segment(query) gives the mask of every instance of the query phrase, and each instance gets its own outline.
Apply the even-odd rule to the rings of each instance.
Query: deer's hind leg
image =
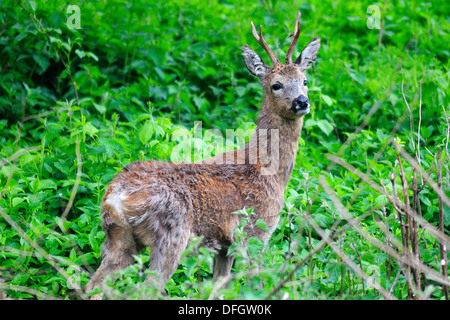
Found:
[[[131,219],[135,233],[140,242],[150,247],[150,261],[149,270],[155,271],[155,275],[146,278],[146,282],[157,285],[161,289],[172,276],[178,267],[180,258],[188,244],[191,233],[191,230],[188,216],[189,208],[189,203],[182,198],[179,193],[174,192],[163,184],[154,187],[154,194],[147,199],[146,213],[142,215],[139,219]]]
[[[156,284],[161,290],[165,284],[169,281],[178,267],[182,253],[183,253],[187,246],[189,241],[189,233],[175,231],[173,230],[165,230],[161,232],[155,233],[150,249],[150,262],[149,269],[156,272],[155,276],[146,279],[148,283]]]
[[[234,259],[234,256],[226,254],[228,253],[228,247],[223,247],[214,255],[213,266],[213,281],[216,282],[220,279],[223,278],[228,278],[230,274]]]
[[[101,286],[105,278],[109,273],[121,270],[132,264],[134,260],[133,255],[137,254],[136,244],[134,238],[132,227],[123,217],[120,206],[120,202],[113,202],[106,198],[102,205],[102,210],[103,218],[102,227],[106,235],[106,240],[102,246],[102,261],[100,266],[94,274],[86,287],[86,292],[89,292]],[[91,299],[101,299],[104,294],[98,294],[91,297]]]

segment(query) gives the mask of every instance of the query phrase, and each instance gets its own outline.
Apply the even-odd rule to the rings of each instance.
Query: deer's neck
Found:
[[[303,117],[294,119],[286,119],[279,116],[270,111],[271,106],[264,103],[258,117],[257,124],[257,129],[250,141],[257,141],[257,146],[258,152],[262,166],[266,168],[266,174],[275,174],[279,185],[284,188],[289,180],[295,164],[296,155],[298,150],[298,140],[300,137],[303,124]],[[268,159],[263,159],[265,155],[266,145],[268,150],[267,155]],[[267,136],[267,144],[262,141]]]

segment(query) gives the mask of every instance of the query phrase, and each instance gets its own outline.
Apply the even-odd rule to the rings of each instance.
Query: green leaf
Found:
[[[40,189],[57,189],[57,184],[53,181],[55,180],[49,179],[45,179],[40,181]]]
[[[89,136],[94,137],[98,131],[98,129],[94,127],[91,123],[90,121],[83,126],[83,132],[84,134],[88,134]]]
[[[92,58],[96,61],[99,61],[99,59],[95,54],[91,52],[87,52],[86,55],[91,58]]]
[[[84,51],[77,49],[76,48],[75,52],[81,60],[82,59],[86,56],[86,53]]]
[[[99,105],[101,104],[94,103],[94,106],[100,114],[104,114],[106,111],[106,107],[103,105]]]
[[[305,127],[307,129],[312,127],[318,124],[317,123],[314,119],[308,119],[304,124],[304,129]]]
[[[331,106],[333,103],[332,99],[327,95],[321,94],[321,97],[328,106]]]
[[[354,72],[348,72],[351,78],[358,83],[363,86],[364,86],[365,82],[366,81],[364,76],[356,73]]]
[[[338,263],[331,261],[325,266],[325,272],[329,278],[332,283],[333,283],[337,282],[340,278],[341,274],[341,267]]]
[[[255,253],[261,252],[264,248],[264,241],[261,239],[253,237],[250,237],[248,240],[248,245],[250,252]]]
[[[449,207],[445,205],[444,206],[444,223],[445,227],[449,227],[450,225],[450,207]]]
[[[317,120],[317,124],[322,131],[328,136],[333,130],[333,127],[327,120],[323,119],[318,121]]]
[[[146,123],[144,124],[139,132],[139,138],[142,144],[145,144],[149,142],[152,137],[153,133],[153,126],[151,122],[150,121],[146,121]]]
[[[39,66],[39,70],[38,73],[41,74],[47,70],[50,65],[49,59],[48,59],[45,57],[38,55],[33,55],[33,58]]]
[[[388,202],[388,200],[386,196],[385,195],[381,195],[379,196],[375,199],[375,203],[379,206],[383,206],[387,204]]]
[[[12,206],[14,207],[18,205],[24,201],[26,200],[24,198],[20,198],[16,197],[12,199]]]
[[[256,222],[256,226],[260,227],[262,229],[267,232],[269,232],[269,229],[265,221],[261,219],[258,219]]]

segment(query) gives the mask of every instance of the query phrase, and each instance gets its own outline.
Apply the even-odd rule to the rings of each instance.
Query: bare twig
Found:
[[[64,269],[62,269],[54,259],[34,241],[30,238],[27,234],[9,215],[5,213],[0,206],[0,214],[6,222],[8,222],[15,231],[28,243],[41,255],[45,258],[52,267],[68,281],[70,281],[70,276],[66,273]],[[76,288],[77,294],[83,299],[85,298],[85,294],[81,290]]]
[[[386,5],[386,1],[384,1],[382,17],[381,26],[380,24],[378,39],[378,47],[380,47],[382,43],[383,30],[384,26],[385,18]]]
[[[446,142],[445,146],[446,152],[446,159],[450,157],[448,147],[448,145],[450,137],[450,127],[449,116],[447,116],[444,105],[442,105],[443,111],[444,113],[444,117],[446,121],[447,125]]]
[[[441,283],[446,285],[450,284],[449,278],[445,278],[434,270],[423,264],[419,261],[413,256],[405,257],[400,256],[398,253],[391,248],[372,236],[357,223],[356,219],[348,212],[347,208],[343,205],[335,194],[331,189],[324,177],[322,174],[319,178],[320,183],[330,197],[339,212],[350,224],[358,233],[373,245],[383,251],[392,256],[402,264],[405,264],[411,267],[417,268],[427,273],[429,277]]]
[[[442,269],[442,273],[444,277],[448,278],[448,273],[447,256],[445,248],[445,245],[441,243],[440,245],[441,265]],[[441,148],[437,154],[437,186],[442,192],[442,182],[441,159]],[[441,197],[438,197],[439,203],[439,225],[441,232],[444,232],[444,220],[443,203]],[[449,300],[449,290],[448,286],[444,285],[442,287],[446,300]]]
[[[353,242],[352,245],[354,248],[357,255],[357,256],[361,270],[363,270],[362,266],[362,262],[361,258],[359,254],[359,252],[355,244]],[[363,295],[365,295],[365,291],[364,280],[362,282],[362,289]]]
[[[349,267],[365,281],[369,281],[369,276],[361,269],[341,250],[338,245],[335,244],[333,240],[312,218],[308,218],[310,224],[315,230],[322,238],[342,260],[345,264]],[[397,299],[389,294],[378,282],[375,290],[378,291],[385,299],[394,300]],[[329,191],[332,189],[330,188],[325,191]],[[344,208],[341,203],[341,208]]]
[[[51,295],[46,294],[35,289],[21,286],[17,285],[5,284],[0,281],[0,292],[1,294],[2,290],[6,290],[17,291],[27,293],[46,300],[58,300],[60,299],[56,297]],[[0,297],[0,301],[2,299],[1,295]]]
[[[41,21],[37,18],[35,14],[29,11],[26,7],[20,0],[16,0],[16,1],[30,16],[34,22],[38,24],[37,28],[39,32],[40,32],[46,36],[49,41],[50,41],[50,36],[47,31],[45,27],[42,25]],[[61,49],[60,51],[59,47],[57,51],[59,59],[64,66],[70,79],[76,98],[77,104],[79,107],[79,99],[78,92],[76,86],[76,84],[72,76],[72,74],[70,68],[64,60],[61,53]]]
[[[218,290],[219,290],[226,285],[229,280],[229,275],[227,276],[221,278],[221,279],[213,289],[211,292],[210,297],[209,295],[208,300],[212,300],[214,299],[216,295]]]
[[[399,265],[397,273],[390,290],[389,291],[389,292],[391,295],[399,278],[401,271],[403,267],[403,265]]]
[[[443,191],[438,188],[436,183],[430,178],[429,174],[428,174],[422,170],[421,166],[419,166],[415,160],[400,146],[399,145],[399,149],[402,156],[414,167],[418,170],[420,175],[422,175],[425,180],[437,194],[441,197],[443,202],[448,206],[450,207],[450,200]]]
[[[78,136],[76,139],[75,147],[77,162],[77,171],[76,178],[71,194],[69,201],[62,215],[62,218],[66,220],[67,216],[71,209],[77,192],[78,190],[81,179],[82,171],[82,160],[80,150],[80,139]]]
[[[404,253],[409,260],[411,254],[410,249],[410,241],[413,236],[414,230],[412,220],[415,219],[411,216],[410,209],[409,192],[408,185],[404,171],[398,148],[399,147],[394,138],[394,145],[397,151],[397,158],[400,170],[400,178],[401,180],[404,199],[404,205],[405,227],[403,230],[406,233],[402,237],[404,240],[403,244],[404,248]],[[410,277],[410,273],[408,268],[406,268],[405,271],[407,283],[408,294],[408,298],[412,299],[415,298],[414,292],[411,281]],[[420,277],[416,268],[412,267],[412,271],[416,286],[421,291]],[[393,189],[395,189],[395,184],[394,179],[392,179]],[[400,223],[403,224],[402,219],[399,214]]]
[[[358,169],[351,165],[341,158],[337,157],[333,155],[327,154],[326,157],[333,162],[342,166],[356,175],[360,178],[375,190],[379,192],[380,194],[384,194],[387,198],[393,204],[396,209],[403,209],[404,205],[401,203],[396,203],[392,198],[386,191],[385,189],[372,180]],[[432,235],[439,241],[446,244],[448,249],[450,245],[450,237],[449,237],[438,230],[431,224],[426,221],[421,217],[411,210],[411,212],[420,225]],[[408,156],[410,160],[412,158]]]

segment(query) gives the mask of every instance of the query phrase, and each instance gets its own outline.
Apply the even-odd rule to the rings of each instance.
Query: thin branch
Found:
[[[352,226],[357,232],[373,245],[383,251],[390,255],[404,264],[407,264],[408,266],[418,268],[427,273],[430,278],[443,284],[450,285],[450,281],[434,270],[417,260],[414,256],[407,258],[401,256],[391,248],[387,246],[379,240],[368,234],[368,232],[361,227],[351,215],[345,207],[340,202],[337,198],[338,203],[340,203],[339,211],[342,215]],[[450,243],[447,236],[443,234],[428,223],[425,223],[422,218],[415,215],[415,218],[418,219],[424,228],[441,240],[445,242]],[[372,187],[380,188],[374,182],[369,179]],[[395,201],[387,193],[386,196],[391,203]],[[324,179],[322,175],[318,181],[323,181],[324,184],[329,185]],[[413,215],[416,213],[411,211]],[[336,157],[334,158],[341,159]]]
[[[412,219],[410,211],[409,190],[399,153],[398,146],[394,138],[394,145],[397,151],[397,158],[400,170],[400,177],[402,185],[404,200],[405,232],[403,236],[404,240],[404,253],[409,260],[411,254],[410,249],[410,242],[411,236],[414,232],[412,226]],[[409,269],[405,269],[407,284],[408,296],[411,300],[415,297],[414,292],[411,281]],[[421,290],[420,282],[420,278],[416,268],[412,267],[412,271],[415,282],[419,290]],[[392,179],[393,186],[395,190],[395,183]],[[399,223],[402,223],[401,219]]]
[[[381,194],[384,194],[391,203],[395,203],[391,196],[379,185],[358,169],[351,165],[341,158],[337,157],[333,155],[327,154],[326,157],[333,162],[340,165],[356,175],[370,186]],[[439,241],[446,244],[448,249],[450,247],[450,237],[449,237],[438,230],[431,224],[411,210],[411,212],[417,220],[419,224]],[[400,209],[404,208],[404,204],[400,203],[393,206]],[[408,161],[412,158],[408,155],[409,159]],[[448,200],[444,193],[445,198]],[[400,153],[402,150],[400,147]],[[439,193],[442,194],[442,192]]]
[[[447,255],[445,249],[445,245],[441,243],[440,245],[441,265],[442,269],[442,273],[444,277],[448,278],[448,272]],[[441,148],[437,154],[437,168],[436,166],[437,174],[437,183],[438,189],[442,191],[442,181],[441,158]],[[438,197],[439,203],[439,225],[440,229],[444,234],[444,216],[443,203],[441,197]],[[444,285],[442,287],[446,300],[449,300],[449,290],[448,286]]]
[[[308,217],[309,222],[315,230],[322,238],[342,260],[345,264],[349,267],[365,281],[369,281],[369,276],[354,263],[334,242],[332,238],[310,217]],[[379,283],[375,283],[377,288],[373,288],[377,291],[386,299],[391,300],[395,300],[396,298],[388,293]]]
[[[446,152],[446,159],[450,157],[448,147],[448,145],[450,137],[450,127],[449,116],[447,116],[444,105],[442,105],[443,111],[444,113],[444,117],[446,121],[447,125],[446,142],[445,146]]]
[[[5,213],[0,206],[0,214],[6,222],[8,222],[19,235],[28,243],[41,255],[45,258],[52,267],[68,281],[70,281],[70,276],[66,273],[64,269],[62,269],[54,259],[34,241],[30,238],[27,234],[9,215]],[[79,289],[75,289],[78,295],[83,299],[85,298],[85,294]]]
[[[356,231],[374,246],[390,255],[391,255],[401,263],[406,264],[411,267],[417,268],[427,272],[430,278],[432,278],[442,284],[449,285],[450,281],[434,270],[418,261],[414,256],[404,257],[401,256],[396,252],[377,239],[373,237],[364,229],[357,223],[355,218],[349,213],[347,209],[332,190],[328,183],[322,174],[319,178],[319,182],[334,203],[336,208],[339,212],[352,226]]]
[[[72,207],[74,200],[78,190],[81,179],[82,173],[82,160],[80,150],[80,138],[78,137],[77,136],[76,141],[75,147],[77,162],[77,173],[76,178],[71,194],[69,201],[61,217],[65,220]]]
[[[419,166],[415,160],[400,146],[399,145],[399,149],[402,156],[414,167],[419,171],[420,175],[422,175],[425,180],[432,188],[442,199],[442,200],[446,205],[450,207],[450,200],[443,191],[438,188],[436,183],[432,180],[428,174],[422,170],[421,166]]]
[[[380,47],[382,43],[383,30],[385,22],[385,18],[386,4],[386,0],[384,2],[383,8],[382,19],[379,31],[378,40],[378,47]]]
[[[46,294],[35,289],[17,285],[5,284],[0,281],[0,293],[2,289],[3,290],[8,290],[22,292],[30,294],[35,296],[41,299],[50,300],[58,300],[60,299],[56,297],[51,295]],[[1,296],[0,299],[1,301]]]
[[[69,77],[73,88],[75,93],[77,104],[79,107],[79,99],[78,92],[76,86],[76,84],[73,78],[71,73],[70,68],[64,60],[62,56],[60,48],[58,48],[57,51],[59,59],[62,63]],[[35,14],[29,11],[23,3],[19,0],[15,1],[29,14],[33,21],[37,23],[39,27],[37,29],[46,36],[49,41],[50,41],[50,36],[47,31],[45,27],[42,25],[41,21],[37,18]]]

